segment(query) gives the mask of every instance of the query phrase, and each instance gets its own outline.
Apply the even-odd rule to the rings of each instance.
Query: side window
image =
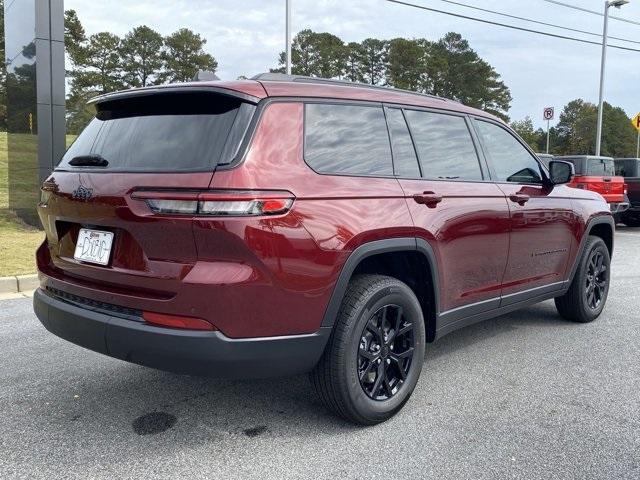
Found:
[[[320,173],[340,173],[345,174],[391,176],[393,171],[388,131],[382,107],[329,104],[305,104],[305,159],[311,168]]]
[[[395,108],[388,108],[386,111],[387,121],[392,145],[394,172],[396,176],[418,178],[421,176],[415,149],[402,110]]]
[[[405,110],[405,114],[415,142],[422,172],[424,178],[440,179],[482,180],[482,174],[477,153],[468,127],[465,118],[458,116],[414,110]]]
[[[518,183],[542,183],[542,177],[539,164],[520,142],[506,130],[494,124],[483,121],[477,121],[478,130],[496,176],[495,180]]]

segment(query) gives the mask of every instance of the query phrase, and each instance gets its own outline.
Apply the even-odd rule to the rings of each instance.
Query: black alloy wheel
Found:
[[[348,421],[361,425],[374,425],[385,421],[402,409],[409,399],[416,386],[422,369],[425,352],[426,328],[422,305],[410,286],[396,278],[377,274],[357,274],[350,280],[325,351],[310,376],[313,385],[321,400],[329,409]]]
[[[593,310],[597,310],[605,297],[607,286],[607,280],[608,272],[604,254],[598,250],[594,250],[589,259],[587,266],[587,272],[585,284],[585,291],[587,306]]]
[[[560,315],[567,320],[583,323],[591,322],[600,316],[605,306],[610,286],[611,274],[611,260],[609,248],[601,237],[591,236],[586,239],[582,256],[578,260],[577,268],[567,292],[555,298],[555,303]]]
[[[361,335],[357,361],[358,377],[362,388],[369,397],[375,400],[381,401],[390,399],[401,389],[412,365],[414,352],[414,331],[413,324],[405,318],[403,308],[398,305],[385,305],[374,313],[369,319]]]

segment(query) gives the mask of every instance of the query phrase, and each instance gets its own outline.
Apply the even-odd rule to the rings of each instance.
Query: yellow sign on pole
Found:
[[[29,124],[30,134],[33,134],[33,114],[31,113],[29,113],[29,118],[28,116]]]

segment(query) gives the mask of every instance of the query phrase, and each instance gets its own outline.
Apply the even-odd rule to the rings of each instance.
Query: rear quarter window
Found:
[[[317,173],[381,176],[393,176],[390,142],[382,106],[364,106],[310,103],[305,105],[305,119],[304,158],[308,165]]]

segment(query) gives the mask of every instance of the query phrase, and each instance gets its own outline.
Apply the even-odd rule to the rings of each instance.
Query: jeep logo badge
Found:
[[[73,199],[84,200],[88,200],[92,197],[93,193],[93,189],[84,187],[85,186],[79,186],[77,189],[72,192],[72,197]]]

